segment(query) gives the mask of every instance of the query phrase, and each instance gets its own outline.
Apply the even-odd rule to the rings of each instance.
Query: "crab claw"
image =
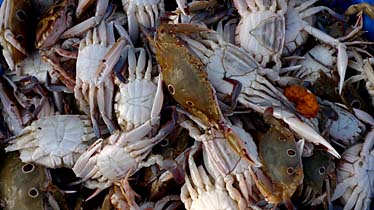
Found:
[[[340,159],[341,157],[337,151],[316,131],[309,125],[298,118],[298,117],[284,109],[279,109],[281,108],[274,107],[273,110],[273,115],[275,118],[282,119],[287,125],[288,123],[289,128],[300,136],[300,137],[305,139],[305,140],[317,145],[321,145],[331,154],[337,158]],[[256,111],[260,113],[266,113],[264,112],[268,110],[268,107],[264,106],[259,106],[255,104],[248,102],[247,103],[248,105]]]
[[[311,127],[307,124],[299,119],[295,116],[289,113],[290,114],[288,117],[284,117],[284,109],[282,112],[278,112],[278,116],[276,116],[277,114],[275,110],[274,115],[275,117],[283,119],[285,123],[287,123],[291,130],[295,132],[303,138],[312,143],[317,145],[321,145],[326,148],[328,152],[337,158],[340,159],[341,157],[339,153],[317,132]],[[283,115],[283,116],[279,116],[279,115]]]
[[[185,0],[176,0],[177,6],[178,4],[178,8],[183,14],[183,15],[187,16],[187,12],[185,10],[185,6],[187,3],[187,1]]]
[[[88,179],[91,175],[92,177],[91,172],[94,172],[96,163],[92,158],[96,152],[100,150],[103,143],[103,139],[99,139],[92,145],[91,146],[86,152],[82,154],[76,162],[73,168],[72,169],[76,175],[78,177],[82,177],[80,178]]]
[[[340,43],[337,48],[338,49],[337,60],[337,65],[339,77],[339,94],[341,94],[343,88],[346,71],[348,64],[348,56],[346,51],[346,47],[344,44]]]

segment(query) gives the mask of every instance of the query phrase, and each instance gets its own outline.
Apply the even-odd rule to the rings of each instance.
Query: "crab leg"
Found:
[[[305,26],[303,29],[308,33],[325,43],[330,44],[334,46],[338,49],[337,62],[337,66],[339,77],[340,77],[339,84],[338,89],[339,87],[339,94],[341,94],[342,88],[343,88],[345,75],[348,64],[348,55],[346,51],[346,46],[342,43],[338,41],[338,40],[315,28],[311,26],[304,22]]]
[[[274,117],[281,119],[286,123],[287,123],[291,130],[292,130],[306,140],[311,142],[317,145],[321,145],[327,149],[327,151],[336,157],[338,158],[342,157],[339,154],[320,134],[307,124],[301,120],[293,114],[285,110],[277,108],[274,108]],[[239,97],[239,102],[240,102],[250,107],[256,111],[262,113],[264,113],[267,107],[265,106],[260,106],[257,104],[251,102],[241,97]]]
[[[68,38],[76,36],[80,36],[86,32],[88,30],[94,27],[100,23],[104,16],[108,14],[112,13],[112,8],[108,6],[109,4],[109,0],[97,0],[95,16],[88,19],[72,27],[64,32],[61,36],[62,39]],[[79,17],[94,1],[92,0],[80,0],[77,7],[76,11],[76,15]]]
[[[3,86],[0,82],[0,98],[3,105],[4,110],[6,111],[9,117],[11,124],[11,130],[14,130],[14,133],[17,134],[21,132],[23,128],[22,124],[22,118],[20,113],[17,107],[11,100],[5,92],[3,88]]]
[[[131,142],[136,141],[143,141],[145,140],[141,140],[145,135],[149,133],[152,126],[151,121],[152,123],[152,119],[137,128],[140,128],[138,129],[134,129],[134,130],[127,133],[122,133],[121,137],[115,140],[117,141],[110,143],[114,144],[118,144],[120,146],[124,146],[126,142],[131,141]],[[171,132],[172,132],[175,126],[175,123],[173,118],[173,121],[168,123],[158,131],[157,135],[147,141],[153,142],[157,142],[156,143],[152,143],[153,145],[156,144],[163,139]],[[145,129],[148,132],[144,132]]]
[[[121,53],[124,49],[125,51],[130,47],[132,47],[130,45],[126,46],[127,42],[124,37],[121,37],[105,55],[103,59],[103,62],[100,63],[96,72],[97,78],[97,85],[99,85],[105,81],[108,77],[114,68],[118,60],[120,59]]]

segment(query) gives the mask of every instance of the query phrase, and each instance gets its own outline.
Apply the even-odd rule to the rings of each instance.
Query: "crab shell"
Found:
[[[155,39],[156,51],[156,58],[161,68],[162,78],[173,98],[186,110],[203,121],[206,125],[210,125],[219,122],[222,116],[215,97],[215,92],[208,79],[204,64],[198,59],[192,55],[176,36],[177,30],[183,30],[183,25],[179,25],[161,24],[157,30]],[[184,30],[198,30],[198,27],[192,28]],[[191,84],[195,84],[192,87]]]
[[[49,168],[53,168],[66,167],[71,168],[80,155],[88,149],[91,140],[95,137],[91,123],[86,116],[72,115],[59,115],[57,116],[44,117],[35,121],[29,126],[24,129],[20,134],[12,138],[9,146],[5,148],[6,152],[19,150],[21,154],[20,158],[24,162],[34,162],[45,166]]]
[[[51,191],[47,188],[51,187],[51,178],[49,173],[44,167],[35,165],[31,163],[22,163],[19,159],[18,152],[12,152],[2,157],[2,166],[0,170],[0,194],[2,201],[2,208],[5,210],[19,209],[40,210],[45,210],[50,208],[44,208],[47,206],[52,206],[52,209],[66,209],[62,203],[66,201],[57,202],[53,197]],[[60,193],[59,190],[56,191]]]
[[[72,23],[72,16],[74,12],[71,4],[69,4],[68,0],[64,0],[57,4],[53,5],[48,9],[40,20],[37,26],[36,33],[36,48],[41,49],[47,49],[51,47],[60,39],[60,35],[68,28],[69,28]]]
[[[296,143],[292,132],[271,115],[269,115],[268,110],[264,113],[265,122],[271,124],[271,128],[259,139],[259,153],[260,159],[263,165],[262,170],[263,168],[264,175],[270,179],[272,184],[271,186],[267,186],[266,182],[255,179],[256,184],[263,195],[270,203],[279,203],[283,201],[288,202],[298,187],[302,182],[304,177],[302,166],[301,154],[303,146],[303,140]],[[279,161],[274,161],[275,158]]]
[[[333,110],[337,113],[338,117],[336,121],[332,121],[329,123],[327,128],[330,135],[337,143],[342,145],[343,147],[351,145],[358,141],[366,130],[365,126],[358,118],[343,107],[326,101],[324,101],[323,104],[329,104]]]

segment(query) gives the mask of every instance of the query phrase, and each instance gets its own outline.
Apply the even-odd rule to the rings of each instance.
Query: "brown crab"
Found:
[[[223,116],[219,107],[214,88],[208,80],[208,76],[205,70],[205,65],[197,58],[189,52],[188,48],[184,46],[183,42],[177,35],[177,33],[193,33],[199,30],[205,30],[196,25],[182,24],[175,25],[163,23],[158,27],[154,41],[156,52],[156,58],[161,68],[161,72],[162,78],[169,92],[179,105],[199,121],[203,122],[203,127],[214,127],[223,130],[231,148],[238,154],[252,163],[254,162],[250,157],[249,153],[244,146],[238,135],[232,131]]]
[[[6,0],[1,4],[0,15],[0,42],[3,48],[3,54],[7,62],[10,69],[13,70],[17,69],[19,63],[25,58],[26,58],[31,49],[31,43],[29,38],[32,37],[33,29],[32,18],[32,8],[31,1],[27,0],[19,0],[15,1],[11,0]]]
[[[74,11],[75,4],[73,0],[63,0],[58,3],[50,7],[43,16],[38,23],[36,31],[36,40],[35,44],[36,48],[40,50],[40,53],[43,59],[49,63],[53,68],[59,79],[65,84],[68,89],[72,91],[74,89],[75,83],[74,75],[70,72],[66,70],[68,66],[71,67],[68,62],[63,60],[69,60],[69,58],[76,58],[76,53],[70,51],[62,48],[61,46],[56,43],[59,41],[61,35],[66,29],[70,27],[72,23],[72,19]]]
[[[295,209],[291,201],[291,197],[302,182],[304,177],[301,156],[304,141],[296,142],[292,132],[287,128],[280,121],[273,117],[272,108],[268,108],[264,114],[264,119],[266,123],[271,125],[270,129],[263,135],[259,138],[259,153],[260,159],[263,165],[262,170],[255,169],[251,174],[254,178],[257,187],[261,193],[269,203],[277,204],[284,202],[288,209]]]

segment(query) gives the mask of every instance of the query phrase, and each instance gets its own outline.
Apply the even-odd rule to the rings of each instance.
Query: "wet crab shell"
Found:
[[[354,115],[347,110],[343,108],[342,107],[332,103],[330,103],[331,108],[336,112],[338,117],[337,120],[333,120],[326,124],[326,129],[327,127],[328,132],[333,139],[340,144],[346,146],[354,144],[358,139],[362,137],[362,135],[366,130],[365,125]],[[326,103],[328,102],[324,102],[322,103]]]
[[[21,155],[20,157],[23,162],[34,162],[45,166],[49,168],[53,168],[66,167],[71,168],[80,155],[88,148],[91,140],[95,137],[91,123],[86,116],[72,115],[61,115],[55,116],[45,117],[33,122],[30,126],[26,127],[20,134],[12,138],[9,146],[5,148],[6,152],[19,150]]]
[[[52,194],[48,188],[52,186],[50,175],[48,171],[44,167],[35,165],[30,163],[22,163],[19,159],[17,151],[12,153],[4,154],[1,159],[2,165],[0,172],[0,186],[1,206],[3,210],[21,209],[36,210],[59,209],[64,210],[68,209],[60,202],[66,203],[66,201],[59,202],[54,199]]]

